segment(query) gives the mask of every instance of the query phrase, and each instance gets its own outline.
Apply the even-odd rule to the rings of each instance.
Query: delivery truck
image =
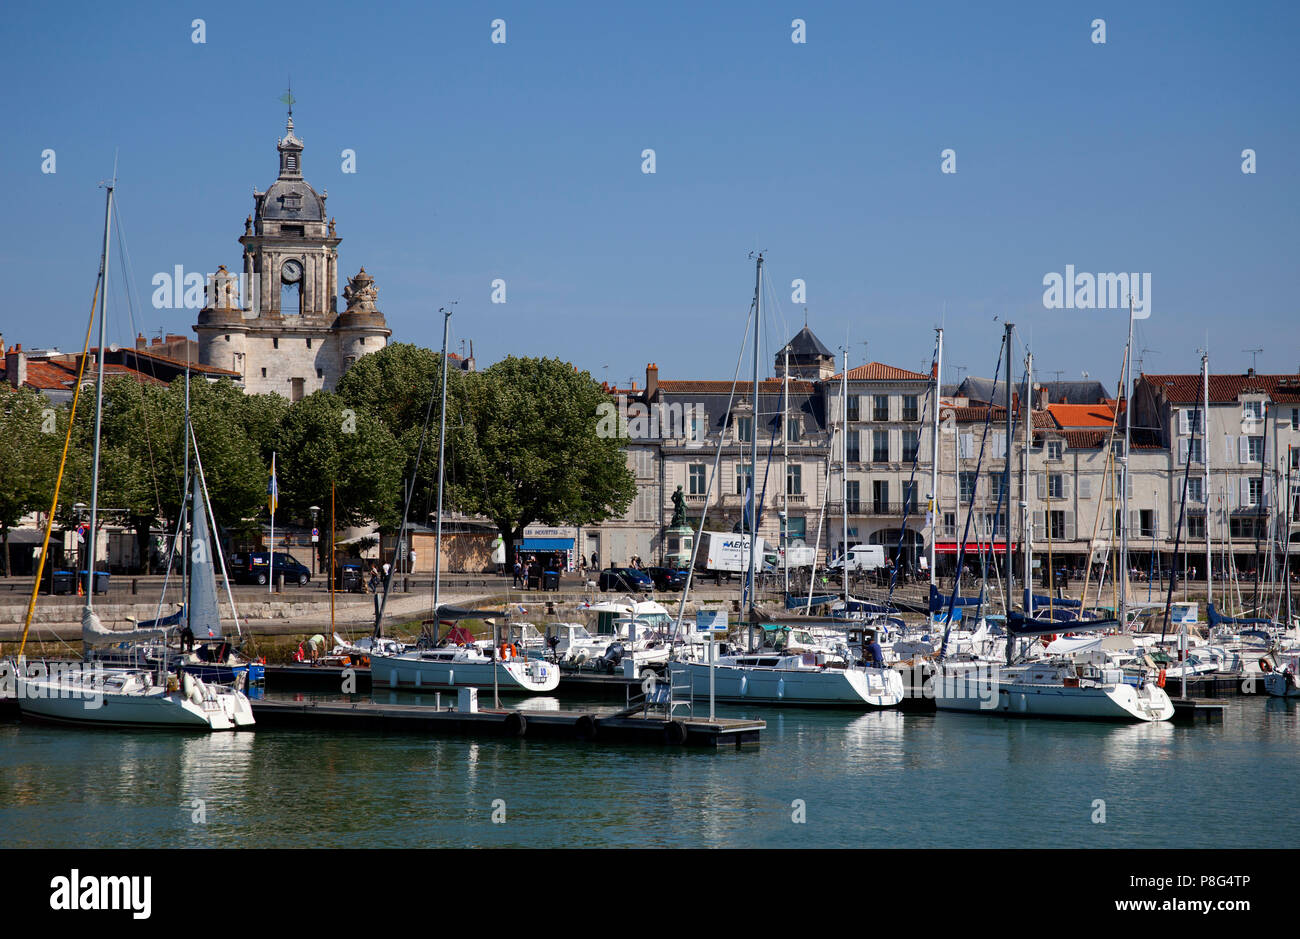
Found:
[[[696,553],[696,571],[713,575],[715,580],[728,579],[734,574],[747,574],[749,568],[751,536],[747,534],[705,531],[701,535],[701,540]],[[757,538],[755,565],[759,572],[764,568],[765,548],[763,538]]]

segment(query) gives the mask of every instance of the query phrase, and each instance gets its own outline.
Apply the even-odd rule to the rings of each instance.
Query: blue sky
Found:
[[[1151,272],[1151,318],[1140,322],[1134,347],[1148,371],[1195,371],[1207,334],[1214,371],[1244,371],[1256,347],[1261,371],[1300,369],[1296,322],[1298,11],[1291,3],[824,3],[820,2],[381,4],[316,2],[306,7],[202,1],[186,4],[10,4],[3,26],[5,224],[0,231],[8,300],[0,325],[6,343],[79,348],[98,261],[104,179],[118,156],[120,210],[145,332],[190,332],[194,311],[153,310],[149,282],[155,271],[239,269],[243,220],[276,173],[285,83],[291,74],[306,175],[339,223],[341,272],[374,274],[394,339],[438,346],[438,307],[458,299],[452,341],[472,340],[481,365],[512,354],[557,355],[622,385],[657,361],[662,378],[730,376],[754,285],[750,250],[765,249],[772,286],[762,361],[803,322],[789,283],[805,280],[809,323],[830,348],[850,344],[851,364],[871,359],[920,370],[929,360],[935,325],[946,323],[948,374],[992,374],[1003,320],[1013,320],[1045,377],[1116,379],[1127,325],[1122,310],[1045,310],[1043,275],[1066,270]],[[109,336],[122,343],[133,335],[116,288]],[[506,280],[508,303],[490,303],[492,279]],[[492,19],[506,20],[506,44],[490,43]],[[1244,148],[1257,151],[1258,173],[1240,172]],[[793,18],[806,20],[807,43],[790,42]],[[939,172],[944,148],[956,150],[956,174]],[[643,148],[656,150],[656,174],[641,173]],[[56,150],[57,173],[41,173],[41,152]],[[206,43],[191,42],[193,17],[206,20]],[[356,174],[342,173],[342,149],[356,150]],[[1095,18],[1106,19],[1106,44],[1090,41]]]

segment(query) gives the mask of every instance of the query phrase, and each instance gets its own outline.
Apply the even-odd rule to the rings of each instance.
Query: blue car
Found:
[[[599,589],[603,592],[611,590],[620,590],[630,592],[650,592],[654,590],[654,581],[645,572],[630,568],[609,568],[601,571],[598,580]]]

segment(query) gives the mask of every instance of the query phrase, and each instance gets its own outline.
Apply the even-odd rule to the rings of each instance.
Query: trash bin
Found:
[[[535,574],[529,574],[527,580],[527,589],[532,590],[538,590],[540,587],[540,577]]]
[[[335,588],[345,592],[355,592],[359,593],[364,591],[364,580],[360,564],[352,563],[339,564]]]
[[[42,579],[42,592],[47,594],[64,595],[74,593],[76,589],[76,580],[74,572],[66,570],[55,570]]]
[[[543,589],[549,591],[558,591],[559,587],[560,575],[558,571],[553,571],[549,570],[544,572],[544,578]]]
[[[108,592],[110,573],[105,571],[98,571],[94,572],[93,587],[94,594],[105,594]],[[87,571],[81,571],[79,575],[81,583],[85,583]]]

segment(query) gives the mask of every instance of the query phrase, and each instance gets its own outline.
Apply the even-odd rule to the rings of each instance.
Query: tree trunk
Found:
[[[151,522],[152,518],[137,518],[136,526],[137,552],[138,556],[137,573],[144,574],[149,574]]]
[[[4,576],[7,577],[11,576],[11,562],[9,540],[9,529],[6,525],[0,532],[3,539],[4,549]]]

